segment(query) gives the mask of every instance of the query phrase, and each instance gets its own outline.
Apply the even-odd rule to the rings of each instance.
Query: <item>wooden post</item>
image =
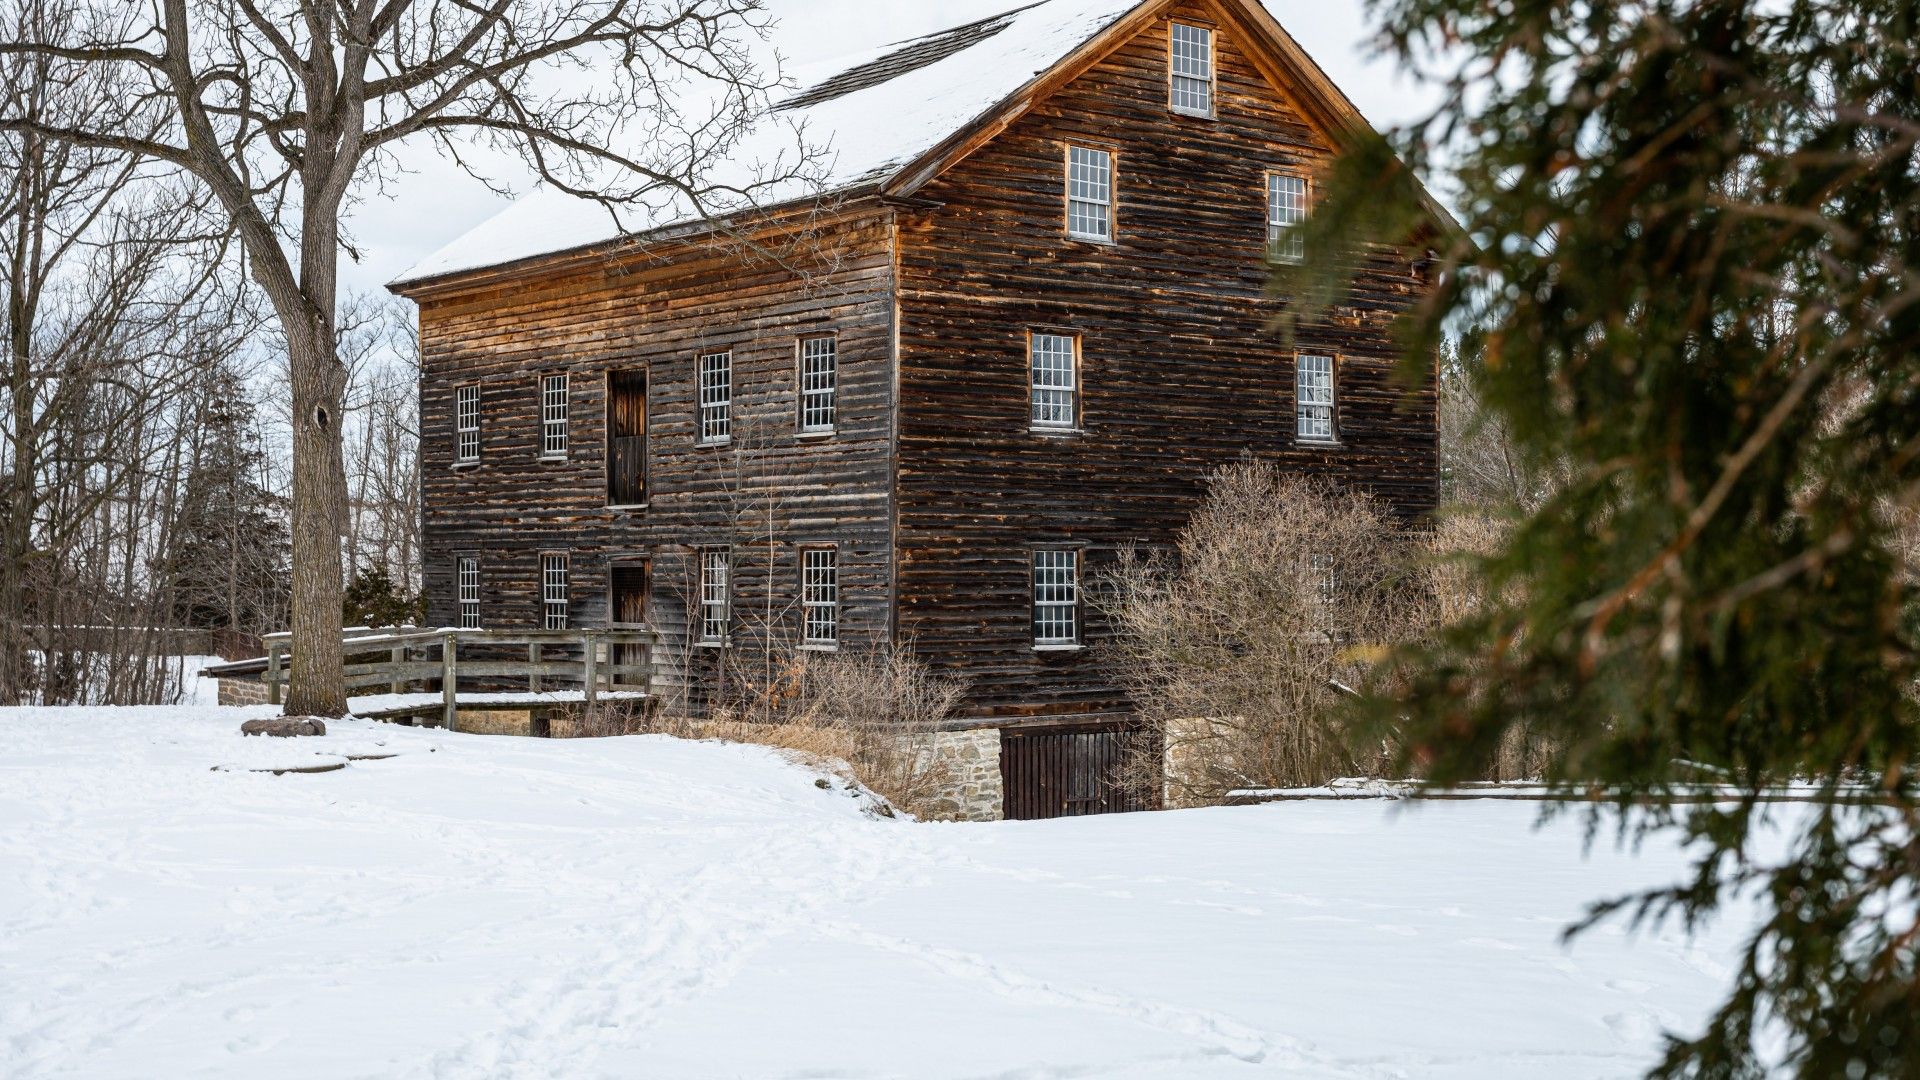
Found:
[[[442,660],[443,718],[444,727],[450,732],[457,730],[457,681],[456,658],[456,635],[449,631],[442,638],[443,655]]]
[[[281,644],[270,644],[268,651],[268,663],[266,679],[268,684],[268,704],[279,705],[282,699],[280,674],[281,666]]]
[[[393,647],[390,656],[390,662],[394,669],[394,676],[390,683],[390,692],[397,695],[405,692],[405,680],[401,677],[399,669],[405,665],[408,651],[405,645]]]
[[[587,710],[591,712],[595,706],[597,675],[596,667],[597,661],[597,646],[594,635],[590,632],[583,632],[584,652],[584,699]]]
[[[540,689],[540,678],[538,668],[540,662],[542,649],[539,642],[535,641],[528,644],[528,661],[529,665],[528,686],[530,693],[538,693]]]

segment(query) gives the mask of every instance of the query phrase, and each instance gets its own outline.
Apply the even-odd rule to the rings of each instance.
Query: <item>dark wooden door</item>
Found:
[[[609,625],[613,628],[635,628],[648,626],[648,600],[650,589],[650,563],[645,560],[625,560],[613,563],[610,569],[609,588]],[[610,648],[610,661],[615,667],[610,683],[617,687],[628,686],[644,689],[636,684],[633,676],[618,670],[625,665],[645,665],[648,658],[646,646],[614,643]]]
[[[608,372],[607,445],[607,500],[609,506],[637,506],[646,502],[647,375],[644,369]]]
[[[1007,730],[1002,733],[1001,764],[1006,819],[1029,820],[1148,810],[1157,805],[1149,785],[1140,781],[1139,757],[1149,754],[1149,736],[1134,727],[1112,726],[1068,731],[1049,730],[1030,732]]]

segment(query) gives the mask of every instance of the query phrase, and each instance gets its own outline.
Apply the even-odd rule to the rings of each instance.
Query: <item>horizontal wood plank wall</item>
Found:
[[[666,664],[711,669],[711,650],[682,650],[695,578],[693,550],[705,544],[735,546],[735,627],[755,625],[769,609],[784,631],[798,637],[798,542],[838,542],[843,641],[882,640],[889,629],[892,262],[890,222],[881,214],[845,225],[784,267],[713,246],[603,264],[563,275],[531,273],[510,286],[430,293],[420,299],[424,366],[421,386],[424,540],[430,622],[449,626],[457,620],[455,558],[470,553],[480,560],[482,622],[488,627],[531,627],[541,620],[539,559],[544,551],[569,554],[573,625],[605,626],[612,559],[652,559],[651,622],[670,639],[661,656]],[[606,507],[606,372],[648,368],[648,503],[643,509]],[[838,335],[838,422],[831,438],[800,438],[797,432],[797,338],[826,332]],[[699,446],[696,428],[696,356],[730,349],[733,363],[733,445]],[[569,450],[564,462],[540,458],[539,387],[542,375],[569,374]],[[455,467],[454,389],[469,382],[481,385],[482,451],[477,466]]]
[[[901,217],[901,410],[897,490],[900,630],[938,668],[970,678],[973,716],[1011,718],[1125,711],[1125,697],[1100,668],[1097,652],[1035,652],[1029,625],[1029,549],[1036,544],[1084,544],[1083,587],[1120,544],[1167,544],[1201,499],[1205,474],[1247,451],[1372,490],[1409,515],[1429,510],[1438,498],[1437,427],[1433,394],[1398,384],[1387,324],[1425,287],[1408,252],[1383,252],[1369,263],[1349,303],[1302,337],[1300,348],[1339,357],[1340,447],[1299,446],[1294,437],[1293,350],[1265,329],[1279,302],[1266,296],[1266,173],[1274,169],[1312,172],[1330,151],[1241,50],[1239,30],[1214,6],[1194,3],[1173,16],[1217,27],[1217,120],[1173,116],[1168,109],[1168,19],[1160,22],[1082,75],[920,194],[944,205]],[[1062,327],[1083,336],[1083,435],[1047,438],[1029,432],[1027,332]],[[1068,141],[1115,153],[1116,244],[1072,242],[1064,235],[1063,159]]]

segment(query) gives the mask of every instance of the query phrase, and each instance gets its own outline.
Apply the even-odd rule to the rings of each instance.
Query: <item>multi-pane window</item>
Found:
[[[1335,402],[1334,361],[1330,356],[1302,355],[1297,358],[1296,378],[1297,438],[1306,441],[1332,442],[1335,438]]]
[[[833,645],[837,643],[838,613],[839,601],[837,571],[837,549],[832,547],[811,547],[802,549],[802,602],[805,645]]]
[[[476,385],[467,385],[456,388],[455,416],[456,424],[456,462],[464,464],[479,462],[481,449],[480,408],[480,387]]]
[[[1273,173],[1268,176],[1268,241],[1271,257],[1278,261],[1299,262],[1304,258],[1304,239],[1298,227],[1305,221],[1307,208],[1307,181],[1301,176]]]
[[[1077,338],[1069,335],[1035,332],[1030,337],[1031,422],[1034,427],[1071,429],[1077,424],[1078,414]]]
[[[544,625],[546,630],[566,630],[569,624],[569,578],[568,557],[564,554],[547,554],[542,556],[542,590]]]
[[[1323,610],[1330,611],[1335,603],[1337,583],[1334,559],[1331,554],[1319,552],[1309,554],[1308,561],[1308,583],[1315,601]]]
[[[1038,549],[1032,555],[1032,583],[1033,593],[1032,616],[1035,645],[1070,645],[1078,643],[1078,552],[1070,549]]]
[[[1068,146],[1068,229],[1071,236],[1082,239],[1108,241],[1113,238],[1113,181],[1112,156],[1106,151],[1076,146]]]
[[[731,552],[727,547],[703,548],[700,553],[700,637],[702,641],[712,643],[724,642],[728,636],[730,618]]]
[[[829,433],[834,431],[836,420],[837,362],[837,340],[831,336],[804,338],[800,343],[800,430],[804,433]]]
[[[1204,27],[1175,23],[1171,26],[1171,106],[1175,111],[1202,116],[1213,116],[1214,66],[1212,31]]]
[[[459,616],[459,624],[462,629],[478,629],[481,625],[480,598],[480,574],[478,557],[461,556],[456,559],[456,570]]]
[[[564,458],[568,451],[569,377],[565,374],[545,376],[542,381],[542,456],[552,458]]]
[[[708,444],[727,443],[731,437],[731,352],[701,355],[697,360],[699,399],[699,441]]]

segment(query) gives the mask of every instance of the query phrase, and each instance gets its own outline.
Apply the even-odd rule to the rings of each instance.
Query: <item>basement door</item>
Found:
[[[1068,730],[1002,730],[1001,763],[1005,817],[1009,820],[1030,820],[1149,810],[1158,805],[1153,793],[1140,783],[1128,784],[1126,765],[1129,756],[1146,746],[1147,733],[1126,725]]]

